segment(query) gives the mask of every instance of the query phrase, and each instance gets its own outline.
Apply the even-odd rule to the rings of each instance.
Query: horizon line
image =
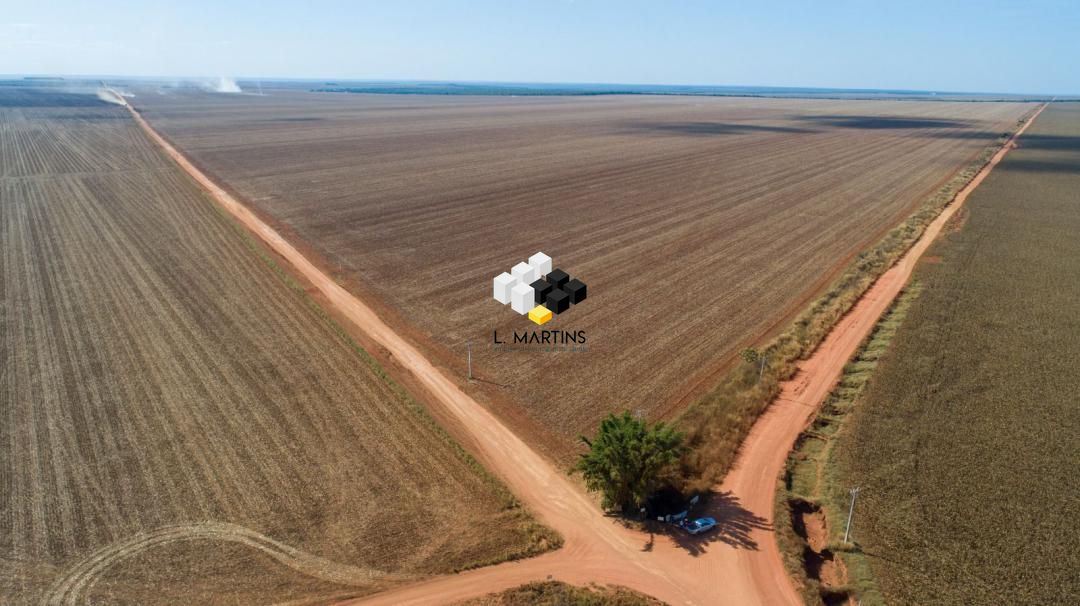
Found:
[[[350,77],[306,76],[302,77],[278,76],[245,76],[197,75],[174,76],[162,75],[131,75],[102,73],[94,74],[29,72],[0,74],[0,78],[46,78],[99,79],[105,78],[167,81],[171,80],[188,81],[215,80],[224,77],[238,81],[269,82],[311,82],[322,81],[380,83],[476,84],[509,86],[542,85],[596,86],[613,87],[621,86],[630,87],[732,89],[757,89],[781,91],[807,91],[864,93],[873,92],[937,95],[964,95],[1030,97],[1080,97],[1080,93],[1054,93],[942,90],[923,88],[885,88],[844,86],[744,84],[661,83],[597,81],[439,79],[400,77]]]

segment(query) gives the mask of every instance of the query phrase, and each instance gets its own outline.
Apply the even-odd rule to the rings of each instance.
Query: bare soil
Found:
[[[201,172],[163,139],[157,141],[228,211],[309,279],[331,305],[411,372],[432,398],[430,404],[458,420],[460,427],[475,437],[469,443],[481,461],[499,476],[548,525],[565,537],[562,550],[535,558],[433,579],[367,598],[355,603],[395,605],[446,604],[548,578],[581,586],[593,582],[624,586],[674,604],[800,604],[799,598],[783,566],[771,529],[776,481],[788,451],[818,405],[835,384],[842,368],[910,275],[912,267],[968,193],[995,166],[1007,149],[1002,150],[891,271],[882,276],[801,368],[796,378],[783,386],[782,395],[753,428],[733,470],[701,511],[720,520],[718,531],[697,538],[677,533],[653,535],[625,527],[601,513],[590,497],[436,367],[416,347],[385,323],[373,309],[315,266],[277,232]],[[154,136],[149,124],[139,121]]]
[[[827,101],[674,97],[537,98],[378,96],[279,92],[264,96],[142,94],[135,100],[150,121],[195,163],[348,290],[359,295],[439,367],[458,377],[465,375],[465,342],[472,341],[477,380],[467,389],[561,466],[573,458],[576,435],[590,432],[605,413],[630,408],[654,418],[671,416],[714,383],[739,349],[758,340],[804,306],[854,254],[875,241],[1028,109],[1022,104]],[[587,331],[589,353],[498,352],[491,349],[492,335],[533,326],[491,299],[491,278],[539,249],[590,286],[589,300],[546,327]]]
[[[543,551],[545,534],[504,489],[456,444],[275,266],[250,236],[230,219],[140,130],[124,109],[82,96],[81,106],[71,96],[0,91],[0,602],[5,604],[122,603],[204,603],[257,604],[294,599],[319,601],[359,595],[435,574]]]

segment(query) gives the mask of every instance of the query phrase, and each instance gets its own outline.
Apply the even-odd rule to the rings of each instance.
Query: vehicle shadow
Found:
[[[752,535],[755,530],[771,530],[772,526],[763,518],[754,514],[742,506],[736,496],[729,491],[721,493],[713,492],[703,496],[703,502],[691,509],[690,518],[713,517],[718,525],[713,529],[697,535],[692,535],[680,527],[654,520],[647,522],[647,528],[650,533],[649,541],[643,546],[643,551],[651,551],[655,535],[668,536],[672,542],[695,557],[707,552],[709,544],[721,542],[739,549],[758,550],[759,545]]]

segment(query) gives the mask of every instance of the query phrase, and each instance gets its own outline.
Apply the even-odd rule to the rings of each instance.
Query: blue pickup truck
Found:
[[[694,535],[702,533],[716,527],[717,523],[715,519],[711,517],[704,517],[691,520],[683,520],[679,525],[690,534]]]

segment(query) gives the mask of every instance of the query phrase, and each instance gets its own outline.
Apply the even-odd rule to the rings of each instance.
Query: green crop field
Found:
[[[246,604],[318,602],[363,594],[421,577],[536,553],[558,541],[541,527],[360,350],[143,134],[124,109],[87,96],[0,90],[0,604]]]
[[[1075,604],[1080,591],[1080,533],[1075,522],[1080,518],[1080,372],[1080,122],[1080,104],[1052,104],[1022,137],[1019,145],[969,198],[965,211],[915,272],[920,289],[859,402],[836,437],[830,460],[831,492],[823,500],[833,522],[846,510],[846,486],[863,486],[856,511],[853,537],[878,586],[863,603],[969,605],[1028,604]],[[829,524],[830,540],[837,543],[843,524]]]

